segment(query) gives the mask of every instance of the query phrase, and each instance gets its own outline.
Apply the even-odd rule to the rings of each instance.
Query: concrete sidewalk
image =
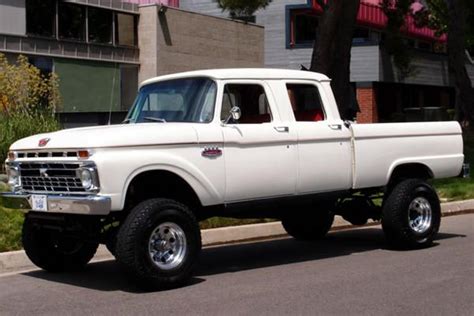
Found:
[[[246,225],[202,230],[202,238],[203,246],[211,246],[215,245],[247,241],[280,237],[287,235],[280,222]],[[38,269],[29,260],[23,250],[10,252],[0,253],[0,275],[29,271]],[[442,206],[442,215],[445,216],[457,215],[467,213],[474,212],[474,199],[464,201],[443,203]],[[93,262],[109,260],[114,258],[107,250],[105,246],[101,245],[92,261]],[[348,222],[337,216],[331,230],[337,230],[355,227]],[[378,222],[370,222],[366,225],[378,225]]]

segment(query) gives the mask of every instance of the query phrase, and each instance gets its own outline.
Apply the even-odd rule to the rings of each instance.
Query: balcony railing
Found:
[[[33,55],[37,55],[88,60],[106,61],[124,63],[135,64],[139,64],[139,49],[132,47],[126,47],[102,45],[93,44],[68,41],[58,41],[55,39],[51,39],[10,35],[0,35],[0,51],[4,52]]]
[[[179,0],[122,0],[123,2],[136,4],[140,5],[149,4],[161,4],[166,6],[179,8]]]

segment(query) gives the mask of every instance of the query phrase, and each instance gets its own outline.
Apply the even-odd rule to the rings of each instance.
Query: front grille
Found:
[[[20,173],[21,187],[24,191],[31,193],[40,192],[69,193],[83,193],[87,191],[82,187],[82,183],[77,172],[81,165],[80,163],[49,163],[23,162],[18,164]]]
[[[39,158],[58,157],[78,157],[78,155],[77,151],[55,151],[51,152],[45,151],[30,151],[26,152],[18,152],[17,154],[18,158]]]

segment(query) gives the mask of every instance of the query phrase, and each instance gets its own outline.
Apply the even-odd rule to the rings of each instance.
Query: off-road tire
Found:
[[[308,209],[306,215],[300,213],[286,216],[282,219],[282,224],[286,232],[291,236],[298,240],[302,240],[313,241],[321,239],[329,232],[334,220],[334,213],[327,211],[323,211]]]
[[[383,203],[382,218],[382,227],[387,241],[390,246],[397,249],[413,249],[426,247],[432,244],[433,240],[438,232],[440,226],[441,216],[441,209],[439,199],[435,190],[429,184],[422,180],[418,179],[407,179],[395,185],[393,189]],[[418,198],[428,202],[431,209],[431,220],[426,226],[425,231],[419,232],[415,231],[410,225],[410,204]]]
[[[92,259],[98,248],[98,243],[84,241],[67,237],[56,231],[47,229],[35,223],[34,219],[31,219],[27,213],[23,226],[22,233],[22,241],[24,249],[29,259],[37,266],[47,271],[52,272],[74,271],[82,268]]]
[[[199,225],[194,215],[187,206],[172,200],[159,198],[147,200],[141,203],[134,208],[125,220],[118,232],[115,253],[117,260],[125,269],[141,286],[161,288],[172,288],[185,284],[190,278],[197,262],[201,249],[201,237]],[[170,222],[178,225],[184,233],[186,242],[187,249],[181,262],[177,267],[170,269],[163,269],[157,266],[153,261],[149,252],[149,240],[154,230],[161,224]]]

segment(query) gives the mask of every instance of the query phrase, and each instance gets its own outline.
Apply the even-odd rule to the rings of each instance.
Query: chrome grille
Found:
[[[17,152],[18,159],[19,158],[40,158],[59,157],[78,157],[78,155],[77,151],[55,151],[51,152],[45,151],[29,151],[25,152]]]
[[[37,192],[71,193],[83,193],[87,191],[82,187],[82,183],[77,172],[81,165],[80,163],[55,163],[22,162],[18,164],[20,173],[21,189],[32,193]]]

